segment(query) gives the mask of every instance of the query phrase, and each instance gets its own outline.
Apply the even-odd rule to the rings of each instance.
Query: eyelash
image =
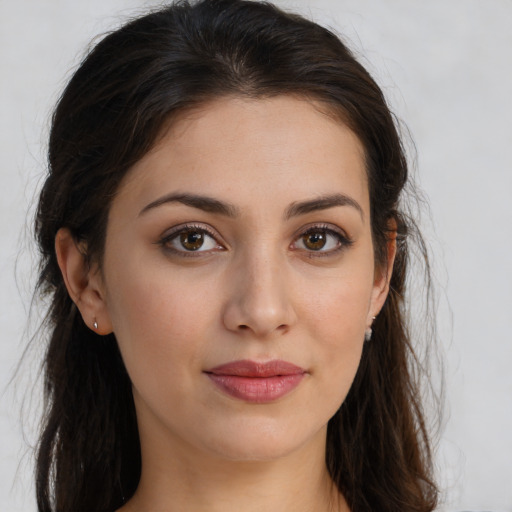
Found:
[[[206,254],[211,254],[211,250],[196,251],[183,249],[182,250],[174,248],[170,245],[181,233],[199,233],[208,235],[217,245],[216,249],[225,250],[224,246],[218,241],[219,235],[208,226],[195,224],[186,224],[177,226],[159,240],[158,244],[162,246],[166,251],[181,257],[200,257]],[[327,257],[338,253],[351,246],[354,242],[349,237],[340,231],[333,229],[332,225],[321,224],[317,224],[300,231],[293,241],[291,245],[294,245],[304,237],[313,234],[322,233],[326,235],[335,237],[337,241],[337,247],[328,251],[301,249],[293,248],[292,250],[305,252],[310,258],[321,257]]]
[[[332,236],[337,239],[337,247],[328,251],[300,249],[294,249],[297,250],[302,250],[306,252],[309,257],[314,258],[331,256],[339,253],[349,247],[353,244],[353,240],[351,239],[345,234],[329,225],[323,224],[316,224],[311,226],[300,232],[293,243],[297,243],[302,238],[312,234],[321,233]]]
[[[210,253],[210,250],[206,251],[188,251],[185,249],[181,250],[171,247],[170,243],[176,239],[181,233],[198,233],[205,234],[209,237],[214,240],[217,245],[217,248],[224,248],[221,243],[218,242],[219,235],[210,228],[204,225],[192,224],[186,224],[177,226],[164,236],[161,239],[158,243],[167,251],[182,257],[199,257]]]

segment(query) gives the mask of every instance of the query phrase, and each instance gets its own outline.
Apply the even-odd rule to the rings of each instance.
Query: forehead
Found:
[[[364,208],[368,208],[368,191],[363,147],[356,135],[343,123],[331,115],[327,115],[321,105],[289,95],[264,99],[221,98],[182,114],[165,128],[153,149],[134,165],[121,185],[118,199],[128,196],[131,202],[141,204],[155,199],[155,195],[176,191],[194,191],[235,202],[258,198],[262,203],[272,197],[274,201],[291,202],[329,193],[338,192],[352,195]]]

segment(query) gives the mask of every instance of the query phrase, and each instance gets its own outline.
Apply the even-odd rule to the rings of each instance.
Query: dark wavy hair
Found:
[[[49,141],[48,174],[40,195],[34,228],[42,257],[37,292],[50,302],[46,326],[50,335],[44,362],[45,410],[36,461],[37,500],[39,512],[113,512],[134,494],[140,477],[141,453],[130,379],[123,364],[114,333],[103,338],[102,343],[84,323],[66,288],[55,256],[54,241],[59,228],[68,228],[89,259],[101,265],[110,204],[126,172],[154,146],[164,126],[180,113],[216,98],[230,96],[262,98],[286,94],[313,100],[352,129],[364,145],[371,206],[371,224],[377,264],[385,265],[391,225],[397,226],[397,254],[387,300],[375,323],[373,340],[364,346],[360,366],[347,398],[328,424],[326,463],[334,483],[344,495],[352,511],[433,511],[439,495],[432,475],[432,455],[418,381],[419,364],[408,333],[404,302],[409,240],[416,224],[400,209],[400,199],[408,180],[408,165],[396,123],[377,84],[334,33],[300,16],[283,12],[271,4],[244,0],[201,0],[196,2],[180,1],[133,20],[103,38],[84,59],[60,97],[53,115]]]

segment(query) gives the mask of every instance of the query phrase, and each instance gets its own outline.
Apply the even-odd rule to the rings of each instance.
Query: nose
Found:
[[[228,330],[240,333],[246,333],[258,338],[266,338],[281,333],[287,332],[295,323],[297,319],[292,300],[292,288],[285,263],[280,261],[278,256],[273,257],[267,253],[263,253],[241,260],[235,269],[231,269],[230,276],[230,295],[225,305],[223,313],[223,323]]]

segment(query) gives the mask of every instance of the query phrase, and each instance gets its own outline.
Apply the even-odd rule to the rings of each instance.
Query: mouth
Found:
[[[257,403],[267,403],[275,401],[293,391],[300,383],[307,373],[306,370],[286,361],[274,360],[263,363],[249,360],[238,360],[221,365],[204,372],[216,386],[220,390],[230,396],[246,402]]]

